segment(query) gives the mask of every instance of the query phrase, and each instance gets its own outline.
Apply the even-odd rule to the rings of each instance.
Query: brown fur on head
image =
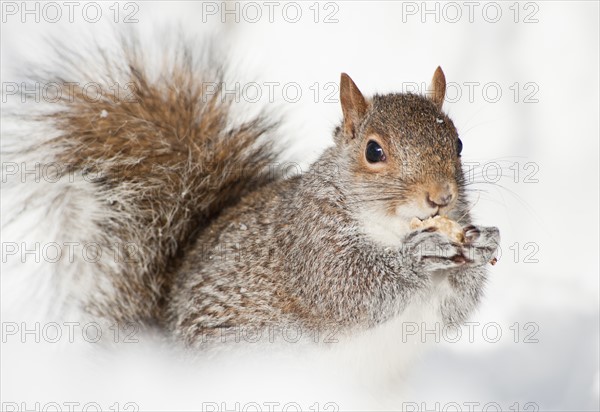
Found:
[[[351,156],[348,169],[357,185],[351,193],[355,201],[361,200],[372,205],[376,203],[389,215],[416,216],[422,218],[437,214],[448,214],[456,207],[462,180],[458,133],[452,121],[441,111],[445,90],[445,77],[439,66],[434,75],[430,92],[427,97],[413,94],[399,94],[376,95],[367,101],[348,75],[342,74],[340,95],[344,116],[343,125],[336,130],[335,139],[337,148]],[[369,144],[383,157],[378,161],[368,160]]]

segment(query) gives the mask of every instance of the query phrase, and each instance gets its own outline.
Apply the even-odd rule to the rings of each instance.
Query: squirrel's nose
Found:
[[[446,184],[437,185],[431,188],[426,194],[426,198],[427,202],[430,206],[434,208],[447,206],[453,200],[454,196],[453,192],[451,189],[450,185],[446,183]]]

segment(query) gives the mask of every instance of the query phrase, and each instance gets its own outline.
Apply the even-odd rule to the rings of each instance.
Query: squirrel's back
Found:
[[[110,51],[99,48],[86,56],[61,50],[55,73],[32,76],[32,84],[52,85],[60,90],[60,97],[42,106],[24,92],[22,105],[20,96],[14,96],[16,111],[3,119],[16,127],[3,133],[3,212],[2,227],[5,238],[23,240],[10,249],[3,264],[8,271],[3,281],[23,284],[33,297],[37,293],[31,285],[46,283],[52,290],[50,306],[35,305],[39,311],[82,309],[93,316],[123,322],[160,322],[161,308],[181,256],[197,234],[225,207],[235,203],[244,194],[268,183],[273,176],[263,172],[274,156],[273,145],[266,135],[276,126],[259,115],[242,123],[232,120],[231,106],[218,91],[223,84],[223,69],[206,51],[181,43],[161,62],[149,62],[142,54],[142,47],[132,35],[120,41],[120,47]],[[26,294],[15,298],[26,302]],[[23,84],[25,92],[33,87]],[[2,309],[15,305],[7,302]]]

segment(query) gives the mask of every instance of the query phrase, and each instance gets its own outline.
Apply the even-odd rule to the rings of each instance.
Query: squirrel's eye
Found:
[[[382,162],[386,160],[386,157],[384,152],[380,145],[376,141],[370,140],[367,144],[366,151],[365,155],[368,162],[373,163]]]
[[[462,151],[463,145],[463,144],[460,138],[458,138],[457,141],[457,155],[459,155],[460,156]]]

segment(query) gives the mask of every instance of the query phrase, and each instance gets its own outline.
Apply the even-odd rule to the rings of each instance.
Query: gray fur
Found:
[[[108,65],[107,80],[83,69],[77,75],[109,86],[115,81],[135,84],[135,102],[106,100],[92,103],[81,98],[79,88],[49,113],[37,117],[56,129],[56,135],[45,139],[41,148],[31,146],[21,151],[39,160],[50,148],[55,155],[49,160],[62,163],[65,170],[80,174],[90,172],[99,178],[90,180],[89,200],[97,212],[88,232],[73,240],[94,241],[107,248],[116,243],[136,245],[136,258],[88,268],[91,285],[104,285],[82,297],[82,309],[94,317],[159,326],[189,346],[200,347],[205,336],[240,327],[281,328],[294,324],[309,332],[337,328],[348,334],[375,327],[401,315],[407,306],[415,302],[430,300],[434,282],[448,282],[448,291],[438,296],[441,320],[448,323],[463,322],[482,297],[487,262],[493,257],[499,240],[498,229],[471,227],[469,244],[454,244],[437,231],[404,232],[386,226],[407,222],[394,212],[422,199],[426,186],[443,180],[458,193],[444,213],[464,226],[471,226],[460,161],[456,150],[457,132],[451,120],[428,98],[411,94],[378,95],[364,101],[353,82],[345,108],[350,116],[334,132],[335,146],[326,150],[305,174],[276,182],[263,172],[276,155],[267,136],[273,127],[268,115],[238,125],[231,117],[230,104],[202,94],[201,81],[221,81],[220,71],[197,63],[190,50],[174,55],[162,74],[149,76],[137,43],[129,42],[117,56],[99,53]],[[364,148],[371,135],[385,142],[388,163],[377,173],[364,161]],[[380,240],[369,227],[377,224],[401,237],[401,241]],[[77,67],[77,55],[64,57],[66,67]],[[85,206],[82,202],[70,207],[70,214]]]

